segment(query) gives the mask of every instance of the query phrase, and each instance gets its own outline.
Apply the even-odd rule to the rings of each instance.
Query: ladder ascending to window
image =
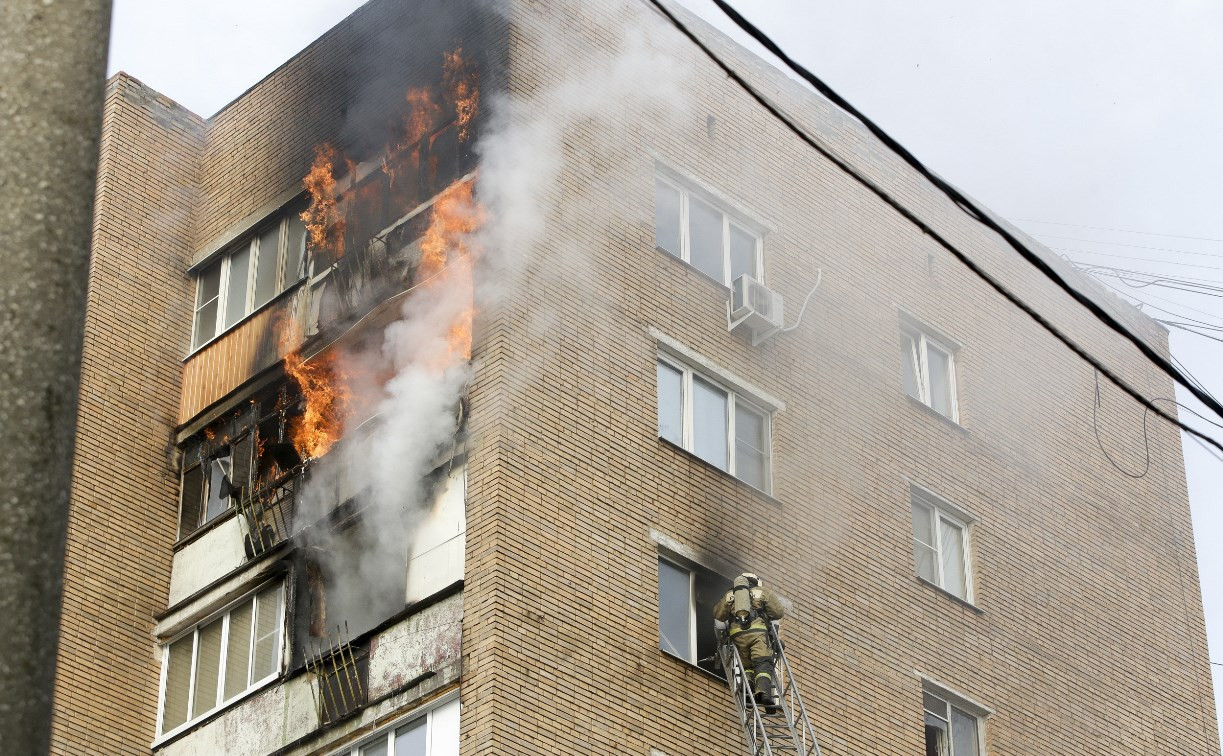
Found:
[[[775,754],[797,754],[803,756],[820,756],[821,751],[801,699],[796,681],[793,677],[774,623],[770,623],[768,629],[769,641],[773,649],[776,680],[777,706],[767,709],[755,700],[750,677],[745,670],[737,649],[724,633],[720,634],[719,654],[737,709],[750,756],[771,756]]]

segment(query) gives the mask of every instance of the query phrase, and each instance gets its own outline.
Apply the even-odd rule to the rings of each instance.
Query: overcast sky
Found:
[[[1223,4],[1213,0],[1116,3],[1116,0],[982,2],[981,0],[813,2],[813,0],[739,0],[734,4],[799,60],[919,156],[928,166],[1051,247],[1081,263],[1195,280],[1177,285],[1130,288],[1118,278],[1104,279],[1124,292],[1144,301],[1151,316],[1189,323],[1189,318],[1221,330],[1193,326],[1223,339],[1223,290],[1194,294],[1182,290],[1196,285],[1223,286]],[[114,0],[110,72],[123,70],[205,117],[233,99],[360,5],[356,0],[153,2],[152,0]],[[1184,443],[1212,658],[1223,661],[1223,466],[1191,442]],[[1223,396],[1223,343],[1180,330],[1172,330],[1173,353],[1214,394]],[[682,0],[708,20],[729,31],[729,25],[708,0]],[[1142,283],[1139,272],[1114,274],[1126,277],[1130,287]],[[1223,667],[1214,666],[1216,691],[1223,687]]]

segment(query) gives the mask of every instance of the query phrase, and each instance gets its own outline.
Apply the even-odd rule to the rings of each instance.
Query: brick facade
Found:
[[[1117,472],[1100,453],[1092,421],[1093,371],[914,228],[779,125],[681,41],[664,45],[679,58],[674,102],[549,96],[565,86],[593,85],[630,41],[616,22],[641,16],[570,4],[543,12],[522,1],[490,35],[485,89],[530,104],[509,126],[556,129],[538,148],[556,148],[560,171],[534,199],[548,221],[506,249],[490,249],[488,274],[510,285],[482,291],[470,392],[460,753],[743,753],[725,684],[659,649],[658,555],[668,549],[713,569],[753,569],[795,604],[783,634],[825,754],[922,754],[922,676],[988,706],[984,740],[992,754],[1217,754],[1219,748],[1179,435],[1165,423],[1149,424],[1150,472],[1136,481]],[[428,14],[375,1],[204,123],[120,76],[108,97],[65,604],[54,749],[63,753],[143,751],[153,739],[158,663],[149,635],[152,615],[164,608],[177,493],[169,452],[194,295],[185,268],[297,187],[319,140],[363,144],[380,136],[357,128],[403,90],[391,72],[422,65],[377,30],[413,30]],[[1140,390],[1172,397],[1172,384],[849,121],[727,41],[717,49],[830,147],[877,181]],[[784,295],[790,324],[821,269],[824,277],[799,326],[756,347],[726,329],[726,289],[654,245],[654,176],[659,165],[710,191],[763,226],[764,282]],[[772,422],[772,493],[767,496],[658,437],[655,366],[661,333],[786,404]],[[915,578],[909,485],[922,485],[972,513],[973,607]],[[903,393],[898,345],[905,316],[954,339],[960,422],[951,422]],[[1104,384],[1098,431],[1115,458],[1142,467],[1142,411]],[[1166,351],[1167,336],[1155,323],[1075,277],[1142,336]],[[462,28],[462,17],[429,23],[430,35]],[[148,202],[158,203],[160,223],[147,222]]]

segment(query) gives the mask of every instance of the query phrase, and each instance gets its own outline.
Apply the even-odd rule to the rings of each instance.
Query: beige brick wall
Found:
[[[577,122],[564,133],[564,174],[545,200],[564,207],[530,248],[531,268],[496,320],[496,343],[485,343],[472,417],[482,440],[470,470],[463,753],[741,753],[725,688],[658,649],[655,529],[699,552],[759,571],[797,606],[784,628],[826,754],[922,753],[921,672],[993,708],[985,736],[991,754],[1219,753],[1179,436],[1163,422],[1150,423],[1151,473],[1136,481],[1117,473],[1097,450],[1091,417],[1093,372],[903,220],[770,119],[693,52],[692,111],[672,126],[633,112]],[[766,220],[766,277],[787,299],[791,321],[821,266],[825,278],[799,329],[755,349],[725,332],[725,291],[653,246],[653,153]],[[787,402],[773,431],[775,499],[767,498],[657,439],[651,325]],[[828,109],[770,81],[762,85],[830,142],[1143,391],[1171,397],[1171,384],[981,230]],[[973,555],[978,613],[917,582],[912,558],[909,480],[929,487],[974,513]],[[960,427],[908,400],[900,383],[899,307],[959,341]],[[565,79],[567,69],[605,53],[616,37],[574,19],[546,38],[515,35],[510,85],[523,94]],[[1100,432],[1115,457],[1142,468],[1142,412],[1106,385]],[[1164,344],[1156,326],[1128,316],[1146,337]]]
[[[188,346],[193,290],[184,268],[189,257],[189,208],[194,200],[202,121],[172,102],[122,73],[108,83],[103,122],[68,537],[51,751],[66,754],[111,754],[143,751],[154,736],[159,668],[150,635],[154,614],[165,608],[178,502],[178,480],[172,469],[171,433],[175,423],[182,358]]]

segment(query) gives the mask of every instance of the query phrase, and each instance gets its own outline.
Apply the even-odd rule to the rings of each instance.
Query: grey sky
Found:
[[[1059,252],[1083,262],[1223,282],[1223,240],[1223,204],[1223,140],[1217,138],[1223,112],[1223,3],[1206,0],[1119,3],[1108,0],[1000,2],[969,0],[814,2],[808,0],[740,0],[735,4],[787,50],[902,142],[931,168]],[[210,116],[361,4],[358,0],[179,3],[115,0],[110,71],[124,70],[200,114]],[[1215,547],[1223,530],[1223,466],[1188,440],[1185,448],[1212,659],[1223,661],[1223,551]],[[1160,288],[1129,289],[1113,278],[1110,284],[1143,299],[1153,317],[1194,318],[1223,328],[1223,299]],[[1223,395],[1222,343],[1173,330],[1173,352],[1210,390]],[[731,27],[708,0],[683,1],[723,30]],[[1223,667],[1214,667],[1216,691],[1223,685]],[[1223,429],[1203,426],[1223,439]]]

